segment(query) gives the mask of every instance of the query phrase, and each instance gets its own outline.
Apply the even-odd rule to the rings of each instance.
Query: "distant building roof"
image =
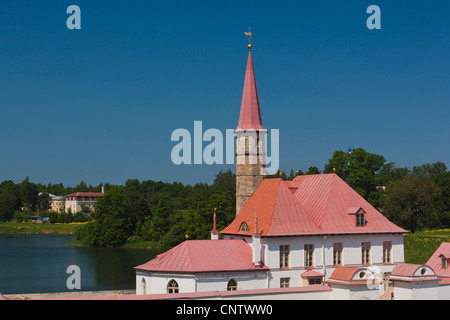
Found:
[[[95,196],[99,197],[104,195],[103,193],[99,193],[83,192],[76,192],[78,193],[74,193],[67,195],[66,194],[66,198],[68,196]]]
[[[252,262],[252,252],[250,246],[243,240],[188,240],[157,256],[152,260],[136,267],[133,269],[140,270],[158,272],[179,272],[188,273],[226,271],[269,270],[266,266],[256,267]]]

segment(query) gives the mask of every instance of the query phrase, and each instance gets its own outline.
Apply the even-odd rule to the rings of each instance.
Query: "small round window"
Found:
[[[421,275],[424,275],[426,273],[426,269],[424,268],[422,268],[421,271]]]
[[[359,275],[360,278],[364,278],[365,276],[365,272],[360,272]]]

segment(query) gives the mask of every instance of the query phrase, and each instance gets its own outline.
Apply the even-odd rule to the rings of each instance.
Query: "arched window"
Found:
[[[142,286],[142,292],[143,294],[147,294],[146,282],[144,277],[143,277],[141,282]]]
[[[177,282],[173,279],[169,281],[167,288],[167,293],[178,293],[179,291],[179,287]]]
[[[245,231],[243,232],[249,231],[249,228],[246,222],[242,222],[240,226],[240,231]]]
[[[232,279],[228,282],[227,287],[227,291],[233,291],[237,290],[237,281],[234,279]]]

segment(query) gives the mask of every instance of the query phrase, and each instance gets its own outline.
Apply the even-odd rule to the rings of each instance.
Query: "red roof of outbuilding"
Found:
[[[402,277],[413,277],[416,272],[419,268],[424,267],[424,265],[417,264],[403,263],[398,263],[400,264],[396,264],[392,271],[390,276],[393,277],[397,277],[395,276]]]
[[[284,181],[280,179],[265,179],[247,202],[231,224],[224,228],[220,233],[227,234],[252,235],[254,231],[254,217],[256,212],[258,219],[258,228],[263,236],[277,236],[323,234],[399,233],[408,232],[391,222],[365,200],[336,174],[299,175],[292,181]],[[361,208],[365,213],[366,226],[357,227],[355,214]],[[245,222],[248,226],[249,231],[240,231],[240,225]]]
[[[250,52],[249,52],[242,97],[240,113],[238,125],[235,131],[260,130],[265,130],[263,126],[262,121],[255,77],[253,65],[252,56]]]
[[[427,262],[426,265],[432,268],[438,276],[445,277],[450,277],[450,261],[447,260],[447,268],[442,268],[442,255],[445,259],[449,259],[450,253],[450,243],[448,242],[443,242],[430,258]]]
[[[301,274],[301,277],[305,278],[318,277],[324,277],[325,275],[316,271],[315,271],[311,269],[308,270]]]
[[[267,267],[256,267],[252,262],[252,252],[250,246],[243,240],[188,240],[159,255],[152,260],[134,268],[138,270],[165,272],[182,272],[187,273],[225,271],[265,270],[267,270]]]
[[[371,284],[380,283],[372,270],[364,268],[358,267],[351,267],[341,266],[336,268],[326,282],[328,284],[334,284],[357,285],[366,285]]]
[[[350,267],[340,266],[334,270],[329,279],[345,281],[351,281],[353,280],[356,273],[362,270],[364,270],[363,268],[355,267]]]

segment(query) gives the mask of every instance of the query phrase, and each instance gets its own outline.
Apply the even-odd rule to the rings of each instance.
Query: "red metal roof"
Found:
[[[318,277],[325,277],[325,275],[316,271],[315,271],[311,269],[308,270],[301,274],[301,277],[305,278]]]
[[[350,267],[342,266],[335,269],[331,275],[328,280],[325,281],[326,284],[334,284],[357,285],[366,285],[371,284],[371,285],[375,284],[380,283],[373,271],[369,269],[357,267]]]
[[[317,227],[301,205],[294,197],[287,185],[280,179],[265,179],[245,205],[233,222],[220,232],[226,234],[253,235],[255,228],[255,212],[258,217],[258,230],[262,236],[301,235],[314,234],[321,233],[320,229]],[[245,222],[248,226],[249,231],[240,231],[240,225]]]
[[[448,259],[447,261],[447,268],[442,268],[442,260],[441,256],[445,257],[443,258],[449,259],[450,253],[450,243],[448,242],[443,242],[430,258],[427,262],[426,265],[432,268],[438,276],[445,277],[450,277],[450,261]]]
[[[398,263],[400,264],[396,264],[390,275],[392,277],[400,276],[401,277],[413,277],[416,272],[419,268],[424,267],[424,265],[417,264],[403,263]]]
[[[353,280],[356,273],[362,270],[364,271],[364,269],[356,267],[348,267],[342,266],[337,268],[336,268],[331,275],[329,279],[345,281],[351,281]]]
[[[243,240],[190,240],[186,241],[159,255],[152,260],[136,267],[137,270],[167,272],[182,272],[186,273],[226,271],[263,270],[268,270],[267,266],[257,267],[252,263],[252,252],[250,246]]]
[[[403,263],[396,264],[390,275],[391,280],[412,282],[417,281],[434,281],[441,280],[437,276],[434,270],[430,266],[415,264]]]
[[[296,177],[293,181],[298,183],[298,188],[294,194],[295,198],[299,201],[316,225],[320,228],[323,233],[330,234],[357,233],[406,233],[407,231],[397,226],[391,222],[353,189],[337,175],[333,173],[331,174],[303,175]],[[361,227],[356,226],[355,216],[348,213],[352,213],[360,207],[365,213],[366,225]]]
[[[292,181],[284,181],[280,179],[265,179],[236,217],[233,222],[220,232],[224,234],[253,235],[254,229],[254,217],[256,212],[258,219],[258,228],[263,236],[277,236],[323,234],[405,233],[406,231],[392,223],[340,178],[335,174],[299,175]],[[365,213],[366,226],[356,227],[356,217],[349,213],[357,211],[361,208]],[[248,226],[249,231],[240,231],[240,225],[245,222]]]
[[[256,83],[251,53],[249,52],[242,97],[240,113],[238,125],[235,131],[258,130],[265,130],[263,126],[262,121],[259,102]]]

